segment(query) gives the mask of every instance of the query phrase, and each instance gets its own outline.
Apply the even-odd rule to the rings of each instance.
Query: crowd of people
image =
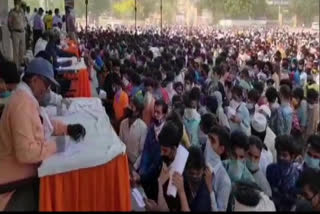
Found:
[[[161,36],[155,28],[140,28],[136,31],[132,28],[121,27],[114,29],[94,29],[85,34],[84,29],[78,33],[82,50],[88,51],[93,62],[91,67],[96,71],[99,84],[97,91],[106,91],[107,97],[104,101],[107,112],[122,141],[126,144],[133,186],[142,186],[147,196],[146,207],[147,211],[252,211],[285,211],[298,210],[306,204],[309,209],[319,210],[318,194],[320,130],[319,121],[319,42],[317,33],[295,33],[282,29],[246,29],[218,30],[212,27],[187,29],[183,27],[176,26],[165,28]],[[177,198],[167,197],[166,192],[169,175],[168,169],[175,158],[177,147],[181,144],[191,151],[183,175],[173,174],[173,181],[179,190]],[[306,203],[299,203],[303,197]]]
[[[218,29],[214,27],[194,27],[190,29],[180,26],[165,27],[160,34],[157,28],[143,27],[136,29],[120,26],[115,28],[80,29],[77,34],[80,51],[85,58],[94,88],[93,95],[101,98],[114,129],[125,144],[130,172],[130,182],[132,187],[141,187],[145,193],[145,211],[320,211],[320,137],[319,108],[320,52],[319,33],[301,32],[294,32],[281,28],[266,28]],[[54,81],[55,70],[58,66],[55,57],[67,54],[59,49],[61,32],[51,31],[48,44],[38,52],[35,61],[31,62],[26,71],[29,75],[21,81],[29,85],[41,106],[49,90],[49,96],[59,96],[50,90],[50,86]],[[12,102],[9,98],[8,105],[15,109],[14,103],[23,99],[23,93],[13,94],[14,87],[12,83],[21,84],[19,78],[3,72],[0,82],[0,100],[16,96]],[[176,156],[179,145],[184,146],[190,153],[183,173],[170,173],[170,168]],[[8,144],[1,142],[14,136],[0,133],[0,166],[2,158],[8,155]],[[77,138],[86,134],[81,125],[71,126],[63,132]],[[33,33],[37,40],[46,40],[47,35],[42,29],[37,32],[37,18],[34,18]],[[0,127],[10,126],[10,109],[5,110],[0,123]],[[177,189],[177,197],[167,196],[167,190],[170,178]],[[14,64],[1,59],[2,71],[15,70]],[[56,23],[50,16],[50,11],[46,19],[48,29]],[[42,161],[47,155],[46,155],[32,160]],[[42,14],[39,8],[38,13],[40,22]],[[43,74],[36,69],[44,69]],[[48,60],[52,67],[47,65]]]

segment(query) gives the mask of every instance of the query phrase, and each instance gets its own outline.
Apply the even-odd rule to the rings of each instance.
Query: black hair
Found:
[[[295,140],[291,135],[280,135],[282,136],[277,136],[275,140],[275,148],[278,154],[280,151],[287,152],[291,155],[295,155],[299,154],[300,151],[298,150],[300,149]]]
[[[258,93],[262,94],[264,89],[264,83],[260,81],[255,81],[253,84],[253,88],[258,91]]]
[[[213,114],[209,113],[205,114],[201,116],[200,127],[202,131],[204,134],[208,134],[213,127],[218,125],[217,119]]]
[[[307,144],[311,146],[315,151],[320,153],[320,136],[318,135],[312,135],[308,138],[307,143]]]
[[[255,183],[251,182],[247,182],[241,181],[242,182],[237,182],[233,191],[234,199],[235,199],[240,203],[246,206],[255,207],[258,205],[261,199],[261,198],[260,194],[261,190]]]
[[[183,134],[183,123],[180,121],[176,121],[170,120],[166,122],[161,131],[158,137],[160,146],[169,147],[173,148],[174,147],[178,147],[182,138]]]
[[[250,136],[249,139],[249,146],[252,146],[253,145],[257,147],[258,149],[258,150],[262,151],[265,147],[264,143],[262,141],[259,137],[255,136]]]
[[[145,88],[151,86],[149,87],[154,87],[154,82],[152,78],[146,78],[144,81],[144,86]]]
[[[280,94],[283,98],[288,99],[292,98],[291,97],[291,89],[286,85],[282,85],[280,88]]]
[[[283,86],[288,86],[288,87],[290,90],[291,91],[293,87],[292,84],[291,80],[289,79],[282,79],[280,82],[280,84],[281,88]]]
[[[248,97],[249,99],[254,101],[255,103],[259,103],[258,102],[260,98],[261,93],[257,90],[255,89],[253,89],[248,92]]]
[[[55,14],[59,12],[59,9],[57,7],[54,11]]]
[[[299,186],[304,187],[302,186],[308,185],[311,191],[315,194],[319,194],[320,192],[320,171],[315,169],[309,168],[305,170],[304,170],[298,182],[299,184]]]
[[[159,99],[161,100],[156,100],[154,107],[155,106],[161,106],[162,108],[162,112],[163,114],[167,114],[168,110],[168,105],[163,101],[165,100]]]
[[[230,144],[230,135],[227,129],[223,127],[219,126],[214,126],[210,129],[209,134],[213,134],[217,136],[219,140],[220,145],[222,145],[226,147],[227,148],[229,148]]]
[[[233,85],[232,92],[233,93],[240,98],[244,97],[243,96],[243,91],[241,86],[237,85],[235,85],[234,87]]]
[[[274,87],[270,87],[266,90],[266,94],[265,95],[269,103],[274,103],[278,97],[278,93],[276,89]]]
[[[195,146],[191,146],[189,149],[189,154],[186,165],[186,169],[193,169],[200,170],[205,168],[206,167],[204,155],[201,149]]]
[[[15,84],[20,82],[20,77],[17,68],[16,64],[13,62],[7,61],[3,61],[5,62],[2,62],[0,66],[1,66],[0,78],[2,78],[6,84]]]
[[[190,81],[192,85],[194,82],[194,76],[191,74],[189,73],[185,75],[185,82],[188,81]]]
[[[201,90],[197,87],[193,87],[190,92],[189,97],[190,101],[199,101],[201,96]]]
[[[307,92],[307,99],[308,101],[317,102],[318,96],[319,98],[319,93],[314,89],[308,89]]]
[[[183,102],[175,102],[173,105],[172,113],[173,112],[174,112],[178,114],[179,114],[180,117],[183,117],[185,109],[185,104],[184,106]]]
[[[302,88],[298,87],[294,89],[292,93],[292,96],[295,98],[299,98],[297,99],[302,100],[304,97],[304,90]]]
[[[246,151],[248,150],[249,146],[249,139],[247,135],[244,132],[240,131],[237,130],[237,131],[232,132],[230,137],[231,147],[232,150],[236,148],[240,148],[245,150]]]
[[[113,79],[113,84],[120,86],[122,86],[122,81],[120,77],[118,76],[120,75],[115,75]]]

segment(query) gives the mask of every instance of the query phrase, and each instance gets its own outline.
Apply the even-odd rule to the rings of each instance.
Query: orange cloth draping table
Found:
[[[127,156],[120,156],[108,163],[104,165],[92,168],[84,169],[79,170],[57,175],[45,177],[40,179],[40,211],[131,211],[131,197],[129,177],[129,170]]]
[[[75,74],[69,73],[64,74],[64,78],[71,80],[70,90],[72,94],[72,97],[91,97],[91,89],[89,77],[89,73],[87,69],[84,69],[79,71]],[[68,49],[65,49],[66,52],[72,53],[76,55],[78,57],[80,56],[79,49],[75,42],[74,42],[70,40],[66,43],[68,43]]]

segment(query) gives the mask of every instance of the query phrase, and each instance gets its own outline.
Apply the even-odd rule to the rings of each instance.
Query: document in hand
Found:
[[[184,170],[188,157],[189,153],[187,149],[181,145],[179,145],[175,158],[175,159],[171,165],[170,172],[170,179],[167,191],[167,195],[170,196],[176,197],[177,192],[177,188],[172,183],[172,177],[174,172],[179,172],[177,173],[182,174]]]

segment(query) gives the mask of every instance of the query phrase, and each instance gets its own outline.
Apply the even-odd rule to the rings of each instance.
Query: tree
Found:
[[[301,0],[291,0],[289,6],[290,14],[292,15],[296,15],[300,23],[310,24],[316,16],[319,16],[319,1],[317,0],[307,0],[309,1]]]
[[[131,17],[131,19],[134,14],[135,2],[134,0],[122,0],[122,1],[114,3],[112,6],[112,9],[116,16],[120,18]]]

